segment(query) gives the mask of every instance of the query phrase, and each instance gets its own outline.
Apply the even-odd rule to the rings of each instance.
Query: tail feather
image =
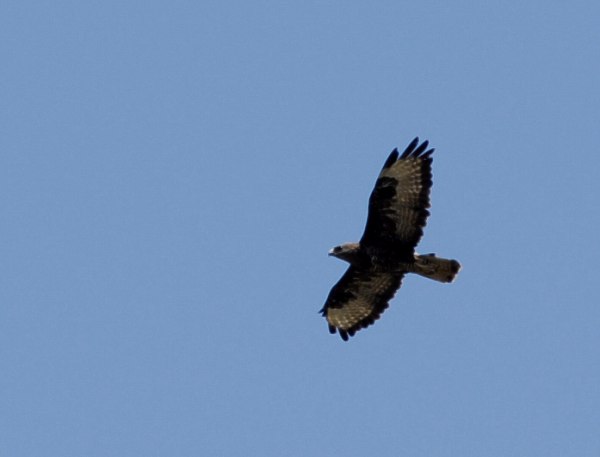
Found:
[[[452,282],[460,270],[461,266],[459,262],[455,260],[436,257],[435,254],[431,254],[421,255],[415,254],[415,273],[420,275],[440,282],[447,283]]]

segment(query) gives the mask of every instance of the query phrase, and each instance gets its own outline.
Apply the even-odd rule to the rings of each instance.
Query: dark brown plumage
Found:
[[[351,263],[350,267],[331,291],[321,312],[326,319],[331,333],[339,333],[343,340],[347,340],[359,330],[367,327],[380,317],[397,291],[405,274],[411,272],[442,282],[451,282],[459,271],[460,265],[457,261],[439,258],[432,254],[422,255],[415,254],[415,248],[423,234],[430,207],[429,195],[432,184],[431,166],[433,149],[428,149],[428,140],[419,145],[419,139],[415,138],[401,155],[394,149],[383,166],[370,197],[367,221],[364,232],[359,243],[349,243],[334,247],[329,254]]]

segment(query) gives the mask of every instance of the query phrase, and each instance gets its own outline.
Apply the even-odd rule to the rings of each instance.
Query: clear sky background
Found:
[[[600,272],[598,268],[600,212],[600,3],[595,1],[467,2],[430,1],[334,2],[184,1],[3,2],[0,8],[1,75],[0,92],[0,454],[4,456],[503,456],[600,456]],[[435,146],[432,213],[419,250],[459,259],[464,266],[456,282],[448,286],[410,275],[381,320],[346,343],[330,333],[318,310],[347,265],[326,255],[331,246],[361,237],[369,194],[387,154],[418,136]]]

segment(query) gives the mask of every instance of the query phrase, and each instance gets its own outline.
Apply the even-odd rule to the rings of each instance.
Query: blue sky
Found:
[[[600,452],[600,314],[598,280],[600,65],[600,7],[597,2],[185,2],[7,2],[0,6],[1,37],[0,236],[0,454],[8,456],[248,456],[508,456],[598,456]],[[464,267],[452,286],[409,276],[381,320],[346,343],[331,335],[318,311],[346,265],[326,255],[331,246],[361,237],[369,194],[386,155],[418,135],[435,146],[432,212],[419,250],[459,259]]]

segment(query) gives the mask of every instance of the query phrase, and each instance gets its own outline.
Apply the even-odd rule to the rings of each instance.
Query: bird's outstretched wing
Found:
[[[374,323],[389,305],[389,302],[400,287],[403,274],[396,274],[389,272],[381,272],[369,270],[362,270],[351,265],[330,292],[325,304],[320,312],[327,318],[330,333],[338,332],[343,340],[347,341],[349,336],[353,336],[355,332]]]
[[[430,202],[429,197],[432,184],[432,174],[431,169],[433,149],[428,149],[428,140],[419,145],[419,139],[415,138],[401,155],[395,148],[386,161],[379,175],[369,200],[369,207],[366,227],[360,242],[362,246],[378,246],[411,253],[423,234],[423,228],[429,215]]]

